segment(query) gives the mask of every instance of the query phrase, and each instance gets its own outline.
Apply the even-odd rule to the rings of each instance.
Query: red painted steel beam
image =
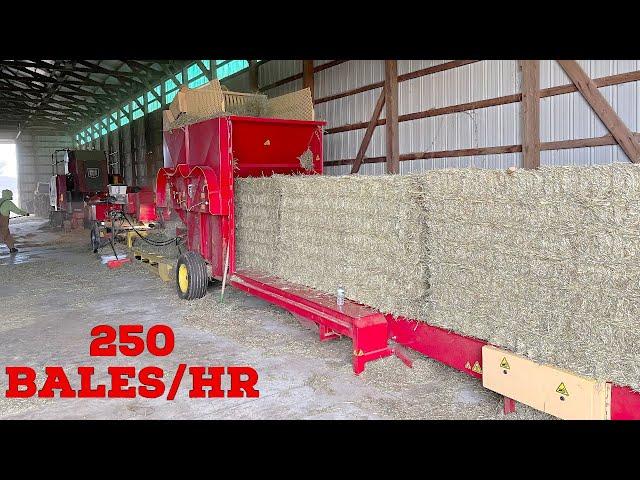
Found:
[[[640,392],[635,391],[628,387],[623,387],[616,385],[612,385],[611,394],[611,420],[640,420]]]
[[[392,351],[388,344],[388,326],[385,317],[374,309],[346,300],[342,306],[337,305],[336,297],[302,286],[287,282],[277,277],[249,271],[237,271],[230,279],[230,284],[237,288],[281,307],[297,316],[315,322],[319,327],[320,341],[332,339],[340,335],[349,336],[353,342],[353,351],[352,360],[354,373],[358,374],[363,371],[367,362],[391,355]]]
[[[399,344],[423,354],[444,364],[477,378],[481,378],[482,348],[487,342],[455,333],[420,321],[407,319],[402,317],[395,318],[387,313],[386,318],[389,325],[390,338]],[[477,364],[476,371],[473,369]]]

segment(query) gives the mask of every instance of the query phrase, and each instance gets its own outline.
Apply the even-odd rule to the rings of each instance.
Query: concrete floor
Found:
[[[171,378],[180,361],[192,365],[250,365],[260,373],[258,399],[189,399],[184,385],[173,402],[165,399],[8,399],[0,396],[0,418],[23,419],[425,419],[541,419],[550,417],[518,404],[518,414],[503,416],[500,396],[482,388],[481,382],[419,355],[414,356],[414,366],[411,370],[393,356],[370,364],[359,378],[351,372],[349,338],[320,344],[316,333],[303,326],[287,313],[260,300],[233,289],[227,289],[224,303],[219,302],[219,288],[213,285],[205,298],[192,302],[178,300],[173,284],[167,284],[138,264],[110,271],[88,247],[88,230],[67,234],[49,230],[45,221],[31,217],[10,221],[20,253],[11,257],[4,245],[0,246],[0,296],[2,300],[0,319],[0,366],[23,365],[34,367],[40,376],[48,365],[62,365],[76,389],[80,380],[72,375],[80,365],[95,366],[97,381],[108,383],[107,367],[111,365],[158,366],[165,370],[165,378]],[[175,351],[167,357],[154,357],[147,353],[139,357],[89,357],[90,329],[101,322],[110,324],[139,323],[147,328],[156,323],[168,323],[175,332]],[[2,367],[1,391],[6,390],[7,379]]]

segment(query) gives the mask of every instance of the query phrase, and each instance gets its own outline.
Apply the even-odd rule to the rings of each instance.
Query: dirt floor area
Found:
[[[351,344],[349,339],[320,343],[315,332],[303,326],[287,312],[229,287],[220,303],[220,287],[212,284],[205,298],[190,303],[177,298],[173,283],[165,283],[139,264],[127,265],[117,270],[110,270],[89,249],[89,230],[66,233],[50,230],[44,220],[29,217],[10,221],[20,252],[10,256],[5,245],[0,246],[0,294],[2,309],[0,316],[0,364],[2,368],[0,418],[7,419],[485,419],[546,419],[550,417],[519,404],[517,414],[502,415],[502,397],[483,388],[480,381],[416,354],[411,370],[395,357],[369,363],[363,375],[355,376],[351,369]],[[11,365],[29,365],[42,375],[45,366],[61,365],[70,376],[72,387],[79,388],[79,378],[71,374],[81,365],[95,366],[97,381],[108,383],[107,367],[111,365],[160,366],[170,379],[181,361],[190,365],[250,365],[258,371],[260,397],[256,399],[189,399],[184,385],[173,402],[165,399],[6,399],[4,393],[8,382],[3,367]],[[175,351],[167,357],[154,357],[147,353],[137,357],[93,357],[89,356],[90,330],[102,322],[116,326],[127,323],[143,324],[147,328],[158,323],[170,324],[175,333]],[[102,254],[111,254],[106,247]]]

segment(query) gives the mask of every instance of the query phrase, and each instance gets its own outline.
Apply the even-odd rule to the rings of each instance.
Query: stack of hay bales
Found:
[[[281,182],[278,177],[261,177],[257,178],[236,179],[234,187],[235,191],[236,255],[236,261],[238,268],[255,270],[270,273],[275,271],[278,264],[280,229]]]
[[[282,278],[334,294],[339,285],[346,289],[347,297],[382,310],[415,317],[419,315],[426,302],[428,272],[424,263],[424,241],[420,236],[421,213],[414,200],[417,187],[413,178],[398,176],[370,177],[361,176],[337,177],[300,175],[295,177],[281,177],[282,195],[280,218],[280,260],[275,273]]]
[[[425,175],[421,204],[424,210],[431,289],[425,321],[485,340],[537,360],[601,379],[640,388],[640,166],[620,164],[593,167],[551,167],[538,170],[518,170],[514,173],[488,170],[440,170]]]
[[[417,184],[413,178],[397,176],[376,177],[354,176],[350,177],[304,176],[278,176],[268,178],[238,179],[235,183],[237,267],[254,269],[277,275],[287,280],[332,293],[340,286],[345,288],[349,298],[385,311],[415,317],[420,316],[425,307],[428,284],[423,240],[420,229],[420,211],[416,203]]]
[[[236,190],[238,264],[275,274],[285,279],[331,293],[341,284],[351,299],[393,314],[409,317],[484,340],[539,361],[587,375],[640,389],[640,166],[621,164],[589,167],[556,167],[508,172],[482,169],[440,170],[412,176],[338,177],[307,176],[238,180]]]

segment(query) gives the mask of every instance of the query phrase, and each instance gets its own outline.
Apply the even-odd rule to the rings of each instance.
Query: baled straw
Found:
[[[514,173],[488,170],[436,170],[423,176],[422,206],[424,210],[431,289],[426,320],[430,323],[483,339],[534,359],[590,376],[640,388],[640,268],[640,169],[633,164],[588,167],[550,167],[537,170],[518,170]]]
[[[403,315],[492,342],[533,359],[589,376],[640,389],[640,197],[640,166],[619,164],[589,167],[553,167],[512,172],[479,169],[439,170],[413,176],[341,177],[305,176],[265,178],[259,188],[279,193],[262,198],[249,187],[235,197],[248,213],[239,222],[239,248],[261,269],[289,280],[331,293],[343,285],[349,298],[396,315]],[[240,242],[254,242],[250,248],[240,246]]]

